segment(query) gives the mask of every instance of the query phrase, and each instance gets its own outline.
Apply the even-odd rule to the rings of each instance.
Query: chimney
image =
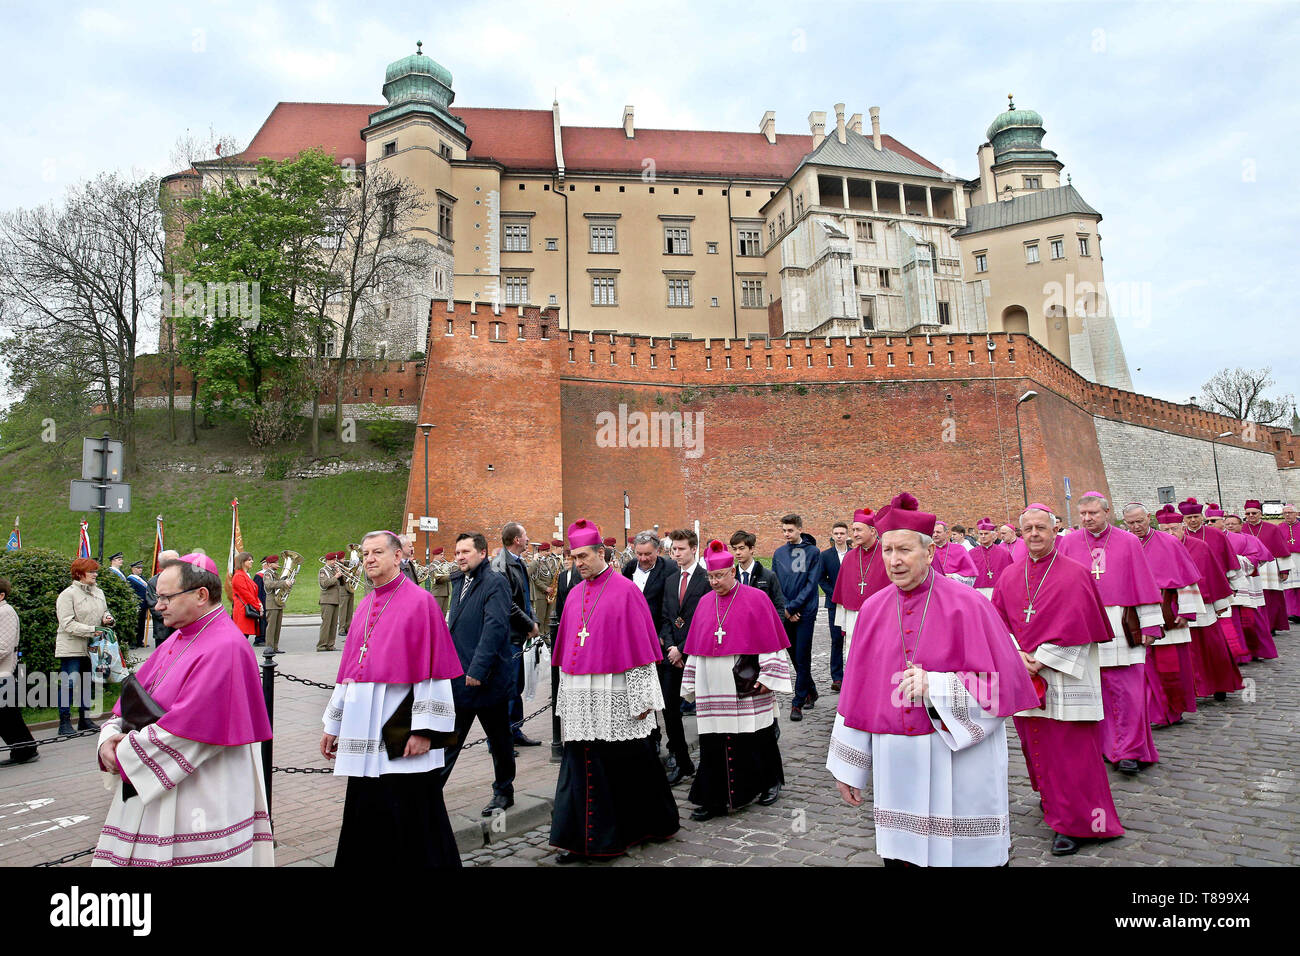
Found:
[[[810,129],[813,139],[813,150],[820,146],[825,137],[825,129],[826,113],[823,111],[814,111],[809,113],[808,120]]]
[[[838,142],[842,144],[846,144],[845,117],[845,104],[839,103],[834,106],[837,121],[836,124],[836,137]]]
[[[760,133],[765,136],[769,144],[776,144],[775,121],[775,112],[770,110],[764,113],[760,123]]]
[[[632,105],[625,105],[622,118],[622,124],[626,138],[634,138],[634,128],[633,119],[634,109]]]
[[[855,113],[848,119],[847,129],[857,134],[861,135],[862,131],[862,113]]]
[[[873,146],[878,151],[882,151],[882,145],[880,129],[880,107],[872,106],[869,111],[871,121]]]

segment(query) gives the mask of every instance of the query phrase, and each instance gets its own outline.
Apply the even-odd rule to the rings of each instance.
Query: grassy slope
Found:
[[[107,516],[103,553],[125,552],[128,562],[137,558],[148,562],[152,554],[155,515],[163,514],[165,545],[186,552],[198,546],[214,557],[224,573],[229,546],[232,498],[238,497],[243,543],[256,559],[288,547],[301,553],[308,562],[289,598],[289,612],[314,612],[318,609],[315,577],[321,553],[342,549],[366,531],[400,526],[408,474],[405,469],[385,474],[359,472],[306,480],[271,481],[262,477],[227,474],[183,474],[157,471],[158,462],[168,460],[238,463],[254,454],[235,425],[200,430],[198,445],[169,442],[164,410],[145,410],[138,439],[140,472],[132,477],[132,513]],[[80,459],[54,460],[48,447],[34,445],[0,456],[0,530],[6,537],[13,515],[20,515],[23,544],[51,548],[75,555],[80,518],[89,518],[92,554],[98,549],[98,517],[68,510],[69,481],[80,476]],[[335,456],[351,460],[384,458],[385,454],[367,440],[360,424],[357,443],[322,441],[322,457]],[[310,443],[304,438],[269,454],[306,457]]]

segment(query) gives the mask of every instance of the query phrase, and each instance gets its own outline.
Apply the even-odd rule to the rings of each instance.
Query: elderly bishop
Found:
[[[1037,696],[1015,644],[991,603],[977,592],[937,573],[933,566],[935,515],[920,512],[915,497],[903,493],[875,515],[891,585],[875,594],[861,608],[855,629],[855,648],[848,662],[827,764],[846,803],[861,806],[863,790],[872,782],[877,851],[890,866],[1000,866],[1008,862],[1010,839],[1005,718],[1037,705]]]

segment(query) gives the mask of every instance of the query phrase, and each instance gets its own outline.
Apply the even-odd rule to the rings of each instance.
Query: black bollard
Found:
[[[272,792],[272,776],[274,717],[274,694],[275,662],[272,649],[268,647],[263,653],[263,660],[261,665],[264,700],[268,717],[272,730],[272,738],[262,742],[261,753],[266,794],[268,818],[271,814]]]

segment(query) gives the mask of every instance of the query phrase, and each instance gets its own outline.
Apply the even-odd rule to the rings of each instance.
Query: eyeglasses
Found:
[[[170,594],[162,593],[158,593],[157,598],[157,603],[168,603],[175,598],[183,594],[194,591],[203,586],[196,586],[177,592]]]

